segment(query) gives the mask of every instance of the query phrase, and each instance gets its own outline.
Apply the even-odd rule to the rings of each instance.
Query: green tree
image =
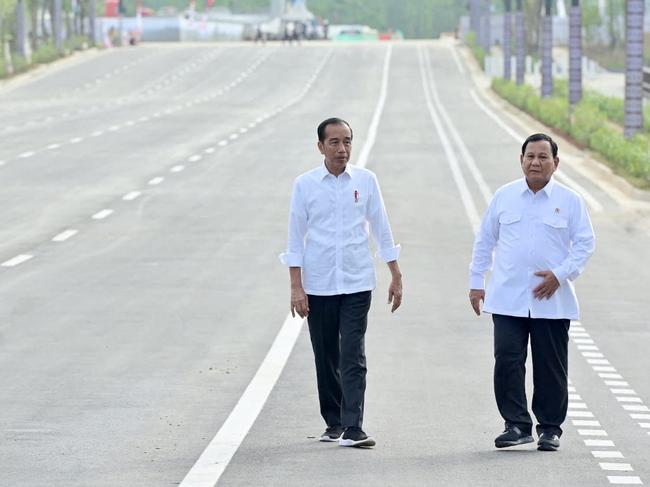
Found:
[[[13,37],[12,34],[14,26],[16,0],[0,0],[0,47],[2,50],[5,68],[9,74],[13,74],[13,65],[10,46],[9,43]]]

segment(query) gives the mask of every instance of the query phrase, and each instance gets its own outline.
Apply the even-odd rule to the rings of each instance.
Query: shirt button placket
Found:
[[[336,178],[335,193],[335,209],[336,231],[336,284],[339,292],[341,292],[343,285],[342,251],[342,211],[341,180],[340,176]]]

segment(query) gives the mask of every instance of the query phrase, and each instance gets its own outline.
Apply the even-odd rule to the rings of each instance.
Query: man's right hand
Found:
[[[478,317],[481,313],[481,301],[484,301],[485,297],[485,290],[481,289],[471,289],[469,293],[469,297],[471,305],[475,312]]]
[[[309,311],[308,298],[304,291],[302,287],[297,288],[291,287],[291,313],[294,318],[296,313],[302,318],[308,317]]]

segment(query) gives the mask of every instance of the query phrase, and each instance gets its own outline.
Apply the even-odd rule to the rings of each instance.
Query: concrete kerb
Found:
[[[646,206],[646,202],[650,202],[650,192],[635,187],[623,177],[615,174],[611,168],[598,160],[592,151],[581,149],[546,125],[508,102],[492,91],[491,86],[491,78],[484,73],[467,47],[459,42],[455,41],[454,45],[458,48],[472,77],[474,83],[484,96],[489,98],[518,120],[522,128],[531,133],[537,131],[530,127],[543,125],[548,133],[561,142],[562,152],[569,155],[576,163],[572,165],[575,170],[599,186],[616,200],[623,204],[630,203],[621,201],[621,196],[638,201],[642,206]]]

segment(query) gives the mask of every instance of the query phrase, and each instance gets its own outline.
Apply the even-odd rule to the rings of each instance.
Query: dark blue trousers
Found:
[[[371,302],[371,290],[357,293],[328,296],[308,295],[309,309],[308,323],[311,341],[315,359],[320,411],[328,427],[341,425],[343,427],[362,427],[367,373],[364,340],[367,324],[367,316]]]
[[[529,337],[531,346],[533,369],[533,392],[532,409],[538,423],[536,428],[538,433],[545,432],[561,436],[562,432],[561,425],[566,417],[568,405],[568,333],[571,320],[563,319],[538,319],[494,314],[494,354],[495,358],[494,381],[495,394],[498,408],[507,425],[517,425],[523,432],[531,434],[533,422],[528,411],[525,384],[526,362]]]

